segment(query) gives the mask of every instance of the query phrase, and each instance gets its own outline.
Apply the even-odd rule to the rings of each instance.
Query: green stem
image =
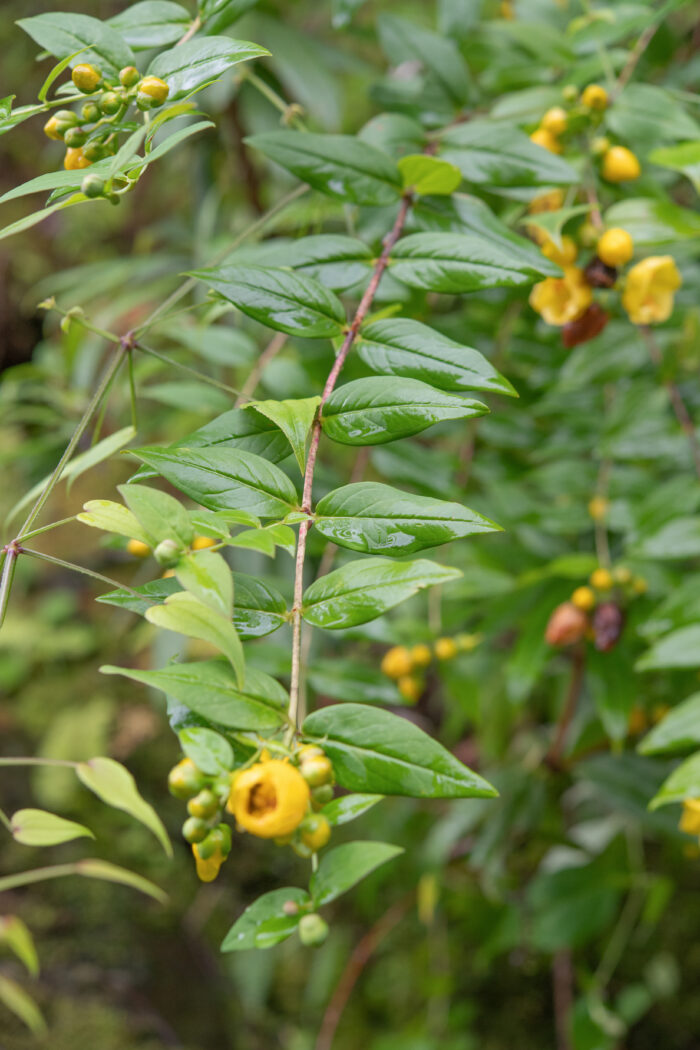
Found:
[[[5,618],[8,603],[17,562],[18,553],[14,548],[10,548],[6,552],[2,575],[0,582],[0,626],[1,628]]]
[[[135,342],[134,347],[139,350],[154,357],[168,365],[196,378],[201,381],[219,389],[226,393],[238,396],[240,392],[239,390],[181,363],[158,352],[140,342]]]
[[[76,520],[76,515],[68,517],[31,531],[23,535],[22,539],[26,540],[52,530],[58,527]]]
[[[136,393],[133,358],[133,352],[130,350],[128,354],[128,372],[130,395],[131,414],[132,426],[136,432],[138,429],[138,419]]]
[[[67,760],[36,757],[11,757],[7,758],[0,758],[0,767],[31,766],[52,766],[73,768],[77,768],[79,763]]]
[[[121,345],[115,353],[89,403],[72,437],[58,463],[21,528],[17,537],[18,541],[23,538],[42,510],[59,480],[64,468],[71,457],[90,421],[119,370],[125,351]],[[2,604],[0,599],[0,610]]]
[[[144,597],[132,588],[109,577],[73,563],[28,548],[20,547],[19,552],[39,559],[62,568],[68,569],[93,578],[110,585],[118,589],[125,590],[139,599]]]
[[[306,126],[294,109],[293,105],[288,103],[263,80],[250,70],[245,68],[241,78],[246,80],[282,114],[286,121],[297,126],[299,130],[306,131]]]
[[[45,868],[35,869],[0,879],[0,892],[50,879],[82,873],[80,863],[53,866]]]
[[[11,822],[3,810],[0,809],[0,824],[1,822],[12,835],[13,832]]]

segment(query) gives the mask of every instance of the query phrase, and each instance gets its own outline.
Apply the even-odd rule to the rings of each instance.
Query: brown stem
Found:
[[[561,950],[553,956],[552,971],[553,1000],[557,1050],[573,1050],[570,1038],[570,1019],[573,1006],[573,989],[574,979],[571,955],[569,950]]]
[[[398,214],[392,229],[385,239],[382,252],[375,265],[371,279],[358,307],[324,386],[317,415],[313,425],[304,479],[301,509],[310,515],[312,508],[312,488],[321,432],[321,419],[323,407],[333,391],[344,363],[372,304],[382,276],[388,264],[391,251],[402,233],[412,201],[412,195],[408,194],[402,198]],[[301,612],[303,592],[303,579],[307,537],[311,522],[307,520],[300,523],[296,557],[294,591],[292,611],[293,632],[289,714],[292,724],[298,726],[301,661]]]
[[[631,78],[635,70],[637,65],[660,26],[661,22],[654,22],[645,29],[638,39],[628,58],[628,59],[619,76],[614,94],[615,96],[619,95]]]
[[[255,366],[243,385],[239,395],[234,403],[234,408],[239,408],[244,404],[249,401],[257,386],[263,371],[267,365],[280,351],[289,337],[283,333],[277,333],[271,340],[267,347],[261,353]]]
[[[544,758],[544,763],[554,770],[561,769],[563,748],[572,721],[575,715],[584,678],[585,662],[585,650],[581,644],[574,649],[572,654],[571,677],[567,696],[558,721],[554,737],[549,749]]]
[[[244,143],[246,134],[241,115],[239,98],[235,97],[231,102],[228,111],[230,115],[234,135],[236,156],[250,204],[256,214],[262,215],[265,210],[261,199],[259,178],[256,168],[251,159],[250,151],[246,149]]]
[[[201,27],[202,23],[201,18],[198,14],[184,34],[177,42],[175,45],[176,47],[186,43],[196,34]]]
[[[700,448],[695,427],[680,390],[673,380],[661,378],[668,392],[673,409],[679,424],[687,438],[697,474],[700,478]],[[651,359],[657,368],[661,368],[663,361],[662,354],[650,328],[646,326],[640,326],[640,330],[648,348]]]
[[[411,904],[413,893],[407,897],[393,905],[356,945],[340,978],[323,1018],[316,1044],[315,1050],[331,1050],[336,1030],[351,993],[364,968],[381,941],[402,920]]]

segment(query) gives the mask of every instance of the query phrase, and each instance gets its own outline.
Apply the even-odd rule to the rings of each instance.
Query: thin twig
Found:
[[[313,481],[321,431],[321,418],[323,407],[333,391],[343,365],[358,333],[359,329],[371,307],[383,274],[388,264],[391,251],[402,233],[412,202],[411,195],[406,195],[402,199],[398,214],[392,229],[385,239],[382,252],[375,265],[371,279],[358,307],[324,386],[316,418],[313,425],[305,472],[301,510],[311,515]],[[296,556],[294,593],[292,611],[293,632],[289,714],[291,721],[299,727],[300,670],[303,582],[307,535],[311,524],[310,519],[300,523]]]
[[[239,408],[252,398],[264,370],[269,363],[283,348],[288,338],[285,333],[276,333],[260,355],[253,369],[243,385],[233,407]]]
[[[228,394],[235,395],[239,394],[238,389],[233,387],[176,360],[160,353],[138,341],[134,341],[135,348],[155,358],[168,365],[196,378],[197,380],[214,387]],[[144,387],[142,391],[142,396],[148,396],[148,387]]]
[[[618,78],[615,92],[615,96],[619,95],[631,78],[639,62],[660,26],[661,22],[654,22],[646,27],[638,39],[627,60]]]
[[[407,897],[393,905],[356,945],[340,978],[324,1015],[316,1044],[315,1050],[331,1050],[337,1028],[352,991],[365,966],[380,943],[404,917],[411,904],[413,897],[412,893]]]
[[[700,479],[700,448],[695,427],[682,395],[676,384],[670,379],[665,379],[662,375],[662,380],[668,392],[673,409],[679,424],[687,438],[697,474]],[[647,326],[639,326],[640,330],[648,348],[651,359],[657,368],[661,369],[663,357],[651,329]]]
[[[200,15],[197,15],[184,34],[176,43],[175,47],[181,46],[190,40],[198,31],[201,27],[202,23]]]
[[[563,748],[572,721],[575,715],[584,678],[585,662],[585,649],[581,646],[577,646],[573,651],[571,659],[571,677],[567,696],[559,718],[552,743],[544,758],[544,763],[554,770],[561,769]]]
[[[126,591],[141,600],[144,596],[129,586],[111,578],[84,567],[29,548],[19,547],[17,552],[40,559],[61,568],[76,572],[91,577],[118,589]]]

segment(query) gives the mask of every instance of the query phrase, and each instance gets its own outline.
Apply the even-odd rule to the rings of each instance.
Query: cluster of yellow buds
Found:
[[[431,646],[421,642],[411,647],[401,646],[394,646],[385,653],[380,666],[383,673],[395,680],[401,696],[410,704],[417,703],[425,689],[424,673],[434,659],[440,662],[450,661],[461,652],[470,652],[481,642],[481,636],[476,634],[461,633],[453,637],[440,637]]]
[[[162,105],[166,101],[170,90],[168,84],[160,78],[152,76],[143,77],[135,67],[129,66],[119,71],[118,80],[111,81],[92,63],[79,63],[74,68],[71,75],[74,86],[83,94],[91,96],[83,105],[80,116],[73,110],[61,110],[50,117],[44,127],[45,134],[52,140],[62,140],[66,148],[64,166],[66,170],[80,170],[117,152],[120,124],[133,101],[139,109],[146,111]],[[90,198],[104,197],[117,204],[120,196],[108,190],[103,180],[94,175],[87,175],[81,185],[81,191]]]
[[[620,564],[611,570],[600,566],[592,572],[587,583],[576,588],[568,600],[555,608],[550,616],[545,633],[545,639],[552,646],[561,647],[577,643],[586,638],[592,640],[599,651],[607,652],[616,645],[624,628],[625,616],[621,603],[625,600],[645,593],[648,585],[643,577],[633,575],[629,568]]]
[[[228,778],[206,776],[190,758],[183,758],[170,772],[168,780],[169,791],[176,797],[187,801],[188,817],[183,825],[182,834],[186,841],[191,844],[199,878],[204,882],[214,881],[231,848],[231,833],[229,827],[222,822],[223,810],[229,795]]]

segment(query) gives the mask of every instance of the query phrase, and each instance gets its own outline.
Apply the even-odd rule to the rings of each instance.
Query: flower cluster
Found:
[[[647,583],[642,577],[634,576],[627,566],[618,566],[611,570],[600,566],[591,573],[588,583],[575,589],[568,600],[557,606],[552,612],[545,631],[545,640],[554,647],[564,647],[581,641],[585,638],[592,640],[596,648],[602,652],[607,652],[617,644],[624,628],[625,620],[624,606],[630,598],[646,593]]]
[[[432,647],[424,643],[417,644],[411,647],[402,646],[394,646],[385,653],[380,665],[383,673],[395,680],[401,696],[410,704],[416,704],[425,691],[425,672],[434,659],[441,662],[450,660],[457,656],[459,652],[471,652],[482,640],[478,634],[460,633],[454,637],[441,637],[434,642]]]

